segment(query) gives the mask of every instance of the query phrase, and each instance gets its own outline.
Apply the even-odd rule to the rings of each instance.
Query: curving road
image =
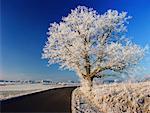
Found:
[[[70,113],[71,111],[71,95],[72,91],[77,87],[63,87],[65,88],[61,88],[51,89],[49,90],[36,93],[23,96],[10,99],[2,101],[1,102],[1,111],[2,113],[7,112],[7,113],[10,112],[41,112],[58,113],[56,112],[67,113],[65,112]]]

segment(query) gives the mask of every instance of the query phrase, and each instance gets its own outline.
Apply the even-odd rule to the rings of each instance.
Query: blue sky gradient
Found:
[[[145,44],[150,44],[150,13],[149,0],[1,0],[1,27],[0,31],[1,41],[1,53],[0,58],[1,60],[0,79],[49,79],[61,81],[64,80],[76,80],[77,78],[74,72],[69,72],[68,70],[62,71],[58,69],[58,65],[52,65],[51,67],[47,67],[47,61],[41,59],[42,48],[43,48],[47,39],[46,33],[48,30],[49,24],[55,22],[59,22],[63,16],[67,16],[71,9],[75,8],[79,5],[84,5],[88,7],[94,8],[98,13],[102,14],[109,9],[115,9],[119,11],[119,12],[124,11],[128,12],[128,15],[134,17],[130,20],[130,24],[128,26],[128,31],[127,36],[130,36],[134,42],[144,47]],[[147,69],[146,74],[150,74],[149,68],[150,70],[150,62],[148,62],[150,58],[148,55],[143,64]]]

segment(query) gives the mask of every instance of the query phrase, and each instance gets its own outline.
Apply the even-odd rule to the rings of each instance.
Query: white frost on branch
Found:
[[[127,30],[128,19],[132,18],[129,15],[128,17],[126,12],[119,12],[115,10],[109,10],[105,13],[101,15],[91,8],[88,8],[84,6],[78,6],[76,9],[72,10],[70,14],[66,17],[63,17],[61,23],[52,23],[49,28],[48,35],[48,40],[43,50],[42,57],[48,59],[49,64],[58,63],[61,68],[72,70],[76,72],[81,77],[87,77],[94,78],[98,74],[103,71],[107,70],[120,71],[127,69],[131,66],[135,65],[143,58],[145,50],[139,46],[133,43],[126,38],[123,38]]]

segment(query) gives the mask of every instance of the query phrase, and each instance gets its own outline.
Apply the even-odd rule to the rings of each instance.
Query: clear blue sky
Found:
[[[64,71],[58,70],[58,65],[52,65],[51,67],[47,67],[47,61],[41,59],[42,49],[47,39],[46,33],[48,29],[50,23],[57,22],[61,20],[62,16],[67,16],[68,13],[70,13],[70,10],[75,8],[79,5],[83,5],[94,8],[99,13],[103,13],[109,9],[115,9],[119,11],[119,12],[123,11],[127,11],[129,15],[133,17],[130,21],[128,28],[128,34],[126,35],[133,37],[133,41],[138,44],[142,46],[147,45],[145,44],[150,44],[150,13],[149,0],[1,0],[1,27],[0,31],[1,45],[0,43],[1,50],[1,54],[0,56],[2,69],[1,67],[0,72],[0,79],[43,79],[62,80],[66,80],[70,79],[73,80],[78,79],[74,72],[69,72],[68,70]],[[147,68],[150,68],[150,63],[146,59],[144,64]],[[150,71],[146,72],[150,73]]]

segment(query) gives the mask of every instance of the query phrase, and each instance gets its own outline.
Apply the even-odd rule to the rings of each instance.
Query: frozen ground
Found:
[[[4,85],[0,85],[0,100],[6,99],[14,97],[28,94],[38,92],[45,90],[56,88],[63,87],[73,86],[75,84],[65,84],[67,85],[61,84],[55,84],[57,85],[51,84],[53,85],[49,84],[47,85],[39,84],[8,84]]]
[[[74,90],[72,97],[73,98],[72,103],[72,109],[73,113],[116,113],[150,113],[150,82],[143,82],[139,83],[118,83],[101,85],[97,85],[91,90],[93,91],[86,91],[86,88],[84,87],[76,88],[78,89]]]

